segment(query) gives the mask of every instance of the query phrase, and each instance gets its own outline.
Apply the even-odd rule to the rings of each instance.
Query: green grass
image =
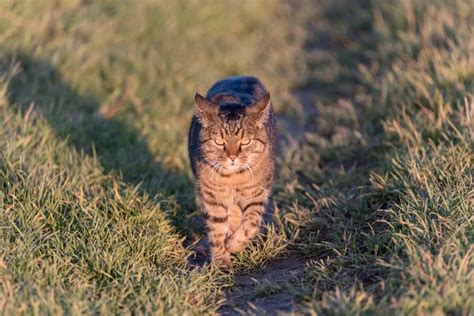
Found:
[[[270,296],[275,292],[290,291],[305,312],[321,314],[468,314],[474,310],[474,193],[473,189],[474,85],[474,8],[470,0],[402,1],[303,1],[290,5],[274,1],[216,1],[203,4],[199,1],[6,1],[0,5],[0,309],[7,314],[194,314],[214,314],[225,301],[224,291],[233,286],[236,273],[251,272],[291,250],[309,260],[302,279],[290,287],[268,282],[253,291],[256,296]],[[305,133],[281,148],[275,190],[276,216],[253,246],[234,258],[236,272],[226,274],[209,267],[193,268],[186,259],[194,252],[186,245],[205,234],[194,202],[192,180],[186,156],[186,131],[193,111],[192,98],[196,90],[202,93],[216,80],[235,73],[259,76],[271,89],[278,113],[305,125]],[[291,93],[302,90],[316,97],[303,107]]]
[[[207,268],[197,270],[190,267],[186,259],[193,253],[182,245],[185,237],[203,236],[203,232],[194,203],[192,182],[186,155],[186,134],[193,108],[192,97],[197,89],[202,92],[217,78],[237,73],[256,74],[268,82],[281,104],[290,99],[289,89],[298,70],[294,60],[300,40],[290,29],[273,25],[277,14],[285,24],[287,8],[277,5],[262,13],[269,4],[249,2],[230,12],[225,2],[203,7],[199,2],[186,3],[113,1],[87,4],[72,1],[26,2],[3,1],[0,11],[2,93],[0,107],[0,201],[1,215],[0,308],[9,314],[53,313],[163,313],[182,314],[213,313],[223,301],[222,288],[231,284],[229,277]],[[255,28],[275,31],[265,38],[253,32]],[[256,262],[242,256],[242,262]],[[264,65],[260,61],[263,55],[268,60]],[[237,43],[233,37],[244,38]],[[257,249],[272,247],[265,244]]]
[[[306,272],[304,298],[309,310],[324,314],[370,314],[374,313],[439,314],[468,314],[474,310],[474,259],[473,138],[474,127],[473,106],[474,76],[472,55],[474,22],[473,7],[468,1],[403,1],[395,3],[361,1],[349,8],[341,0],[332,3],[321,2],[320,10],[308,17],[308,28],[315,30],[309,44],[310,73],[307,86],[316,90],[325,84],[334,88],[323,91],[315,104],[317,114],[308,123],[309,130],[303,148],[297,148],[284,160],[286,189],[280,192],[281,203],[297,199],[287,217],[287,221],[301,230],[295,246],[312,260]],[[324,33],[335,26],[331,39]]]

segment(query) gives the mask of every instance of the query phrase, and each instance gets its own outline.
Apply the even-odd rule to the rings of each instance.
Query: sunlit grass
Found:
[[[470,1],[402,1],[397,3],[360,1],[345,11],[344,1],[321,2],[321,9],[308,18],[308,25],[315,30],[310,46],[311,71],[308,86],[317,93],[319,86],[335,86],[318,93],[323,97],[315,102],[316,114],[307,124],[311,131],[301,146],[285,156],[282,162],[285,184],[280,192],[280,204],[292,199],[286,221],[301,230],[295,247],[311,259],[302,288],[309,311],[325,314],[394,313],[420,314],[441,313],[466,314],[474,308],[472,297],[474,287],[473,222],[473,107],[474,75],[472,61],[474,21]],[[330,32],[331,25],[339,25],[336,30]],[[332,37],[328,38],[324,31],[329,31]]]
[[[232,10],[227,10],[230,3],[218,2],[205,6],[198,2],[138,1],[106,1],[85,3],[80,1],[3,1],[0,7],[0,75],[1,79],[0,128],[0,308],[7,314],[151,313],[188,314],[214,313],[223,302],[222,289],[231,284],[230,277],[210,268],[191,268],[186,261],[192,252],[182,246],[185,237],[204,234],[195,209],[193,188],[186,153],[187,128],[193,111],[192,97],[197,90],[203,93],[216,79],[235,74],[258,75],[275,93],[274,98],[280,109],[291,100],[290,89],[295,82],[300,67],[295,58],[301,51],[300,35],[287,26],[289,8],[274,2],[246,2]]]

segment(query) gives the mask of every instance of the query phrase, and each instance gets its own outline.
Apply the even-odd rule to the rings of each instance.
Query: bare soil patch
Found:
[[[293,312],[297,310],[293,288],[297,288],[299,280],[303,273],[305,265],[305,261],[294,253],[289,252],[285,257],[269,263],[264,269],[245,274],[238,275],[235,279],[235,284],[227,294],[227,303],[220,310],[221,315],[236,315],[254,313],[259,315],[266,314],[274,315],[280,312]]]

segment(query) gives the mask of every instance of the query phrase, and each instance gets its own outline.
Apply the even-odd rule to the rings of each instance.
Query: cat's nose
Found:
[[[238,157],[235,155],[230,155],[227,157],[233,161]]]

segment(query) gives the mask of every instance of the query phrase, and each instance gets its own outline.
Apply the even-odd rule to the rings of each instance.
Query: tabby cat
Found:
[[[190,127],[188,147],[190,159],[195,180],[197,201],[203,211],[207,226],[212,262],[219,266],[230,267],[231,254],[243,250],[259,232],[263,219],[263,214],[269,201],[274,171],[276,136],[275,117],[269,93],[262,83],[254,77],[230,77],[214,83],[205,97],[196,92],[195,99],[195,113]]]

